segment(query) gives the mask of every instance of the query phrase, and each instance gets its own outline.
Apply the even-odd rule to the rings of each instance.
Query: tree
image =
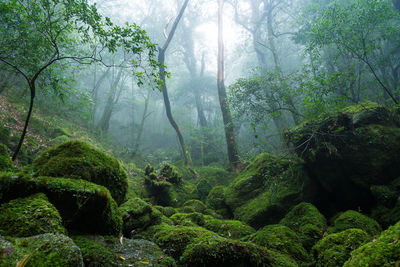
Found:
[[[308,45],[308,49],[313,55],[318,56],[321,54],[323,48],[330,47],[337,49],[340,53],[346,56],[351,57],[365,64],[368,69],[385,94],[397,105],[399,101],[396,92],[399,85],[400,61],[391,62],[392,57],[398,58],[399,24],[394,22],[400,22],[400,13],[393,9],[392,3],[387,0],[383,1],[377,0],[353,0],[348,3],[342,4],[337,1],[328,6],[316,20],[312,22]],[[397,39],[397,43],[394,48],[390,48],[390,42]],[[390,83],[387,78],[387,72],[392,74],[392,82]],[[388,60],[381,61],[382,58],[386,58]],[[389,54],[384,50],[390,50]]]
[[[227,97],[224,82],[224,54],[223,31],[223,10],[224,0],[218,0],[218,69],[217,82],[219,99],[223,120],[225,132],[226,141],[227,145],[228,157],[230,164],[233,169],[238,172],[240,168],[240,162],[238,150],[235,135],[233,122],[229,106],[227,101]]]
[[[122,27],[114,25],[110,19],[102,17],[98,12],[95,5],[89,5],[87,0],[3,0],[0,4],[0,36],[0,62],[24,78],[30,91],[30,104],[21,137],[12,157],[14,161],[23,143],[32,112],[37,88],[46,79],[58,79],[53,75],[45,77],[49,71],[56,68],[60,62],[68,60],[80,64],[89,64],[96,61],[100,62],[105,51],[115,52],[122,47],[126,52],[137,56],[130,64],[134,69],[142,65],[141,55],[146,54],[145,60],[150,64],[150,72],[140,71],[135,73],[141,84],[146,76],[159,85],[159,75],[157,71],[158,64],[155,59],[156,47],[150,40],[145,31],[134,24]]]
[[[171,29],[167,36],[166,31],[164,31],[166,39],[165,43],[159,49],[158,59],[159,63],[159,67],[162,83],[162,90],[166,112],[169,121],[171,125],[177,133],[178,138],[182,151],[184,157],[185,165],[192,165],[190,154],[186,147],[185,141],[178,125],[172,115],[171,106],[168,94],[165,78],[165,72],[164,68],[165,58],[165,54],[170,43],[174,35],[180,20],[181,19],[188,4],[189,0],[185,0],[181,8],[179,13],[175,19]]]

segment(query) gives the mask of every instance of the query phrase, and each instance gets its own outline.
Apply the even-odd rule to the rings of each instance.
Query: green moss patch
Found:
[[[36,176],[42,176],[63,177],[86,180],[96,184],[105,186],[119,205],[125,200],[127,189],[127,176],[120,164],[116,159],[104,153],[90,145],[81,141],[70,141],[50,149],[42,153],[34,162],[34,169]]]
[[[26,238],[18,238],[7,241],[5,240],[2,241],[0,236],[0,251],[2,251],[1,256],[0,265],[2,267],[19,266],[32,266],[55,267],[60,267],[71,266],[82,267],[84,266],[80,250],[70,238],[64,235],[57,235],[48,233],[46,234],[38,235]]]
[[[62,225],[62,220],[58,211],[48,200],[46,196],[42,193],[37,194],[29,197],[16,199],[4,204],[0,205],[0,234],[5,236],[24,237],[47,233],[64,234],[67,232]]]
[[[380,226],[375,220],[364,215],[358,212],[351,210],[347,210],[349,211],[344,212],[337,217],[334,222],[334,226],[329,229],[333,232],[340,232],[347,229],[353,228],[357,228],[365,231],[371,236],[375,236],[379,234],[381,230]]]
[[[105,246],[90,239],[90,237],[82,236],[72,236],[72,239],[76,245],[80,248],[83,260],[85,266],[117,266],[118,259],[117,255],[108,249],[105,248]]]
[[[41,192],[45,194],[49,200],[58,210],[63,220],[64,226],[69,230],[79,231],[85,233],[92,233],[118,235],[121,231],[122,221],[117,205],[110,193],[105,187],[82,180],[61,178],[41,177],[32,178],[28,175],[16,174],[4,174],[0,176],[0,204],[16,198],[29,196],[29,195]]]
[[[209,230],[214,232],[223,237],[234,239],[239,239],[252,234],[255,233],[255,229],[251,227],[240,221],[234,220],[224,220],[216,219],[210,216],[206,215],[203,227]]]
[[[328,235],[321,240],[314,246],[312,250],[317,262],[318,266],[334,267],[338,266],[342,266],[343,264],[350,256],[351,251],[356,249],[370,240],[370,238],[368,234],[362,230],[358,229],[348,229],[342,232]],[[364,265],[359,266],[376,266],[375,265]]]

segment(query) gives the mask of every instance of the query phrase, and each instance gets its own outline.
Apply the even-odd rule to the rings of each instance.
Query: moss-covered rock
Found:
[[[36,176],[41,176],[64,177],[78,179],[82,179],[104,186],[108,189],[115,200],[120,204],[125,200],[127,189],[127,176],[125,172],[118,161],[114,158],[86,143],[81,141],[70,141],[50,149],[42,153],[34,162],[34,170]]]
[[[170,217],[174,214],[178,212],[177,209],[176,209],[172,207],[166,206],[167,207],[161,206],[156,205],[156,206],[153,207],[157,209],[162,213],[162,214],[169,218]]]
[[[66,230],[62,225],[62,220],[58,211],[48,200],[46,196],[42,193],[39,193],[28,197],[16,199],[4,204],[0,205],[0,234],[5,236],[22,237],[37,235],[47,233],[62,234],[66,234]]]
[[[94,242],[93,237],[87,236],[72,236],[72,239],[77,246],[79,247],[83,258],[84,266],[90,267],[99,266],[118,266],[117,262],[119,260],[116,254],[112,251],[108,249],[100,242]]]
[[[191,207],[193,208],[195,212],[204,213],[204,212],[206,209],[206,205],[202,202],[199,200],[187,200],[183,205],[183,207]]]
[[[279,223],[288,227],[297,233],[304,247],[308,250],[320,239],[327,228],[327,223],[325,217],[320,213],[316,207],[309,203],[302,202],[290,210],[286,215]]]
[[[182,263],[187,266],[244,266],[276,266],[270,253],[263,248],[250,243],[227,239],[214,235],[211,236],[207,235],[203,235],[194,240],[187,247],[182,257]]]
[[[203,227],[209,230],[214,232],[223,237],[234,239],[239,239],[252,234],[255,233],[255,229],[247,225],[240,221],[234,220],[223,220],[217,219],[211,216],[205,215],[204,218],[204,222]]]
[[[121,213],[123,221],[123,234],[128,237],[130,237],[132,233],[141,231],[145,230],[148,226],[160,223],[162,214],[159,210],[155,209],[143,200],[139,198],[133,198],[135,199],[130,199],[119,207],[119,210]]]
[[[337,217],[334,222],[334,226],[330,230],[335,233],[340,232],[347,229],[353,228],[357,228],[363,230],[371,236],[375,236],[379,234],[381,230],[380,226],[375,220],[364,215],[358,212],[351,210],[347,210],[349,211],[344,212]]]
[[[203,214],[197,212],[193,212],[191,213],[177,213],[173,214],[170,218],[174,223],[175,225],[186,226],[203,226],[205,222]]]
[[[377,239],[365,244],[352,252],[351,253],[351,257],[345,263],[343,266],[347,267],[354,266],[360,267],[363,266],[369,266],[373,267],[384,266],[396,266],[396,262],[400,261],[400,222],[397,223],[381,233],[381,234]]]
[[[58,146],[59,145],[69,141],[70,139],[69,137],[65,135],[60,135],[62,136],[57,136],[57,137],[49,141],[47,145],[50,147]]]
[[[41,192],[45,194],[49,200],[58,210],[63,220],[64,226],[69,230],[73,230],[85,233],[118,235],[121,231],[122,225],[122,219],[116,203],[107,188],[89,182],[84,180],[61,178],[43,177],[32,177],[28,175],[18,174],[2,174],[0,177],[0,204],[17,198],[24,197]]]
[[[194,189],[192,193],[194,198],[197,198],[201,200],[201,201],[205,201],[207,197],[207,196],[212,188],[212,186],[205,178],[201,178],[196,184]]]
[[[228,185],[234,179],[235,175],[233,172],[229,172],[225,169],[221,167],[216,166],[212,166],[208,165],[210,166],[206,166],[195,168],[195,169],[199,176],[200,177],[206,179],[208,183],[214,187],[218,185]]]
[[[348,229],[339,233],[331,234],[325,237],[316,244],[312,249],[314,255],[315,255],[317,266],[322,266],[331,267],[342,266],[343,264],[350,256],[351,251],[356,249],[370,240],[370,238],[368,234],[362,230],[358,229]],[[361,265],[364,266],[372,266],[370,265]]]
[[[268,225],[264,227],[249,237],[249,241],[261,246],[278,251],[289,256],[299,263],[306,264],[312,261],[311,257],[302,245],[300,239],[296,233],[286,226],[276,224],[274,225]]]
[[[233,211],[234,218],[243,221],[256,228],[259,228],[265,225],[279,222],[289,210],[292,207],[302,201],[311,198],[312,192],[309,187],[310,181],[307,175],[306,175],[300,162],[295,159],[283,159],[273,155],[264,153],[257,156],[235,180],[226,188],[225,193],[226,202]]]
[[[1,254],[0,267],[21,266],[61,267],[70,266],[82,267],[84,266],[80,250],[70,238],[64,235],[57,235],[48,233],[46,234],[38,235],[26,238],[19,238],[0,241],[0,247]]]
[[[225,218],[230,218],[233,216],[231,211],[227,204],[226,203],[225,196],[224,192],[226,187],[222,186],[216,186],[211,189],[211,190],[208,195],[206,201],[207,206],[214,210]]]
[[[377,203],[370,189],[374,185],[386,185],[398,177],[400,170],[400,126],[398,113],[383,106],[373,103],[364,103],[358,105],[354,105],[333,114],[322,116],[318,119],[305,123],[286,134],[287,142],[293,144],[299,157],[303,158],[308,173],[313,180],[317,181],[320,186],[320,199],[318,207],[324,214],[332,215],[341,210],[356,209],[360,208],[367,211]]]

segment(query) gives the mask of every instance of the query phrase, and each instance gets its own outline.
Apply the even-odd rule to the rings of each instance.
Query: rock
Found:
[[[43,176],[60,177],[86,180],[96,184],[104,186],[108,189],[118,204],[124,203],[128,185],[127,182],[127,175],[117,160],[92,146],[82,141],[69,141],[43,152],[39,157],[34,160],[34,170],[36,176]]]
[[[343,267],[364,266],[376,267],[385,266],[394,266],[399,259],[400,251],[400,244],[399,240],[400,236],[400,222],[397,223],[381,233],[381,234],[377,239],[365,244],[352,252],[350,258],[344,263]]]
[[[117,235],[121,232],[122,224],[122,219],[116,203],[106,188],[102,186],[94,184],[84,180],[62,178],[42,177],[32,177],[25,174],[4,174],[0,176],[0,204],[17,198],[24,197],[40,192],[45,194],[49,200],[58,210],[63,220],[65,227],[69,230],[73,230],[85,233]]]
[[[102,237],[88,236],[72,236],[72,239],[76,245],[80,248],[83,260],[85,266],[118,266],[119,259],[115,253],[111,250],[106,248],[104,244],[102,244],[103,239]],[[101,240],[100,242],[93,241],[95,240]]]
[[[334,220],[334,226],[329,230],[335,233],[343,231],[347,229],[355,228],[363,230],[371,236],[377,236],[381,232],[381,228],[379,224],[375,220],[364,215],[358,212],[351,210],[342,213]]]
[[[49,233],[30,237],[11,239],[9,241],[1,240],[0,236],[0,244],[1,258],[0,267],[19,266],[37,266],[60,267],[71,266],[82,267],[84,266],[82,256],[80,250],[70,238],[64,235],[57,235]]]
[[[358,229],[348,229],[339,233],[337,233],[328,235],[318,242],[312,249],[314,255],[315,255],[317,266],[321,266],[332,267],[342,266],[343,264],[350,256],[351,251],[356,249],[370,240],[370,238],[368,234],[362,230]],[[361,265],[364,266],[372,266],[370,265]]]
[[[206,201],[207,206],[214,210],[223,217],[225,218],[229,218],[233,217],[232,211],[230,209],[226,203],[226,201],[224,192],[226,187],[222,186],[216,186],[211,189],[211,190],[208,195]]]
[[[28,197],[16,199],[4,204],[0,206],[0,235],[19,237],[25,237],[47,233],[62,234],[66,234],[66,230],[62,225],[62,220],[60,215],[56,208],[51,204],[43,193],[39,193]]]
[[[399,116],[396,112],[374,103],[365,103],[351,106],[331,115],[305,123],[290,131],[286,135],[287,142],[292,144],[298,156],[304,160],[308,174],[314,182],[320,186],[321,198],[317,206],[325,214],[330,216],[339,211],[351,209],[356,210],[360,208],[368,213],[376,203],[370,188],[374,185],[388,185],[400,175],[400,130]]]
[[[204,222],[203,227],[209,230],[214,232],[223,237],[234,239],[240,239],[249,235],[255,233],[255,229],[251,227],[240,221],[234,220],[222,220],[211,217],[206,215],[204,218]]]
[[[319,240],[327,229],[327,225],[325,217],[320,213],[316,207],[309,203],[302,202],[291,209],[280,222],[280,224],[287,226],[298,234],[301,241],[304,247],[309,251],[315,243]]]
[[[187,200],[183,205],[183,207],[191,207],[193,208],[195,212],[204,213],[204,212],[206,209],[206,205],[202,202],[199,200]]]
[[[148,203],[143,200],[139,198],[133,198],[135,199],[130,199],[119,207],[119,210],[122,216],[123,222],[123,232],[124,236],[129,237],[133,234],[131,233],[139,232],[145,230],[149,226],[159,224],[161,220],[162,213],[158,210],[149,205]]]
[[[307,265],[311,263],[312,259],[308,253],[302,245],[300,239],[296,233],[286,226],[277,224],[273,225],[268,225],[264,227],[260,230],[250,236],[248,240],[257,245],[266,247],[279,252],[290,257],[295,261],[303,265]]]
[[[265,225],[279,222],[292,207],[301,202],[309,200],[314,193],[309,179],[305,172],[301,163],[295,159],[285,159],[269,154],[264,153],[257,156],[235,180],[226,188],[225,193],[226,203],[234,213],[234,218],[247,223],[253,227],[259,228]]]

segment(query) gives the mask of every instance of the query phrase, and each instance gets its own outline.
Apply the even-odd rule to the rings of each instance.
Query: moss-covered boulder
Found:
[[[297,233],[304,247],[308,250],[320,239],[327,228],[327,223],[325,218],[318,210],[315,206],[309,203],[302,202],[291,209],[279,223],[288,227]]]
[[[206,205],[217,212],[219,214],[225,218],[230,218],[233,216],[231,211],[227,204],[226,203],[225,194],[224,192],[226,187],[222,186],[216,186],[211,189],[211,190],[208,195],[206,201]]]
[[[304,265],[309,263],[313,261],[310,256],[306,250],[302,245],[300,239],[296,233],[286,226],[276,224],[274,225],[268,225],[264,227],[260,230],[253,234],[249,237],[249,241],[258,245],[266,247],[280,252],[291,257],[295,261]]]
[[[214,232],[223,237],[234,239],[239,239],[252,234],[255,233],[255,229],[251,227],[240,221],[234,220],[223,220],[217,219],[211,216],[205,215],[204,218],[204,222],[203,227],[209,230]]]
[[[193,197],[196,198],[200,199],[201,201],[205,201],[209,193],[212,188],[212,186],[205,178],[201,178],[196,184],[194,189],[192,193]]]
[[[379,237],[351,252],[351,257],[345,263],[343,266],[348,267],[355,267],[368,266],[372,267],[389,266],[395,266],[400,260],[400,222],[390,227],[387,230],[383,231]]]
[[[348,229],[339,233],[331,234],[325,237],[316,244],[312,249],[312,251],[316,259],[317,266],[321,266],[332,267],[342,266],[343,264],[350,256],[351,251],[356,249],[370,240],[370,238],[368,234],[362,230],[358,229]],[[370,265],[361,265],[364,266],[372,266]]]
[[[32,266],[55,267],[60,267],[71,266],[82,267],[84,266],[80,250],[70,238],[64,235],[57,235],[48,233],[25,238],[14,238],[6,240],[0,237],[0,267],[21,266]]]
[[[152,206],[155,208],[159,210],[164,216],[168,217],[168,218],[172,216],[173,214],[178,213],[178,210],[175,208],[167,206],[166,207],[157,205],[156,206]]]
[[[223,238],[216,235],[208,236],[210,235],[202,235],[189,244],[185,250],[182,257],[182,263],[186,266],[213,266],[217,267],[222,266],[239,266],[243,267],[248,266],[276,266],[270,253],[265,248],[257,246],[251,243],[244,242]]]
[[[259,228],[265,225],[279,222],[290,209],[292,207],[302,201],[307,200],[312,197],[313,192],[310,187],[310,181],[303,168],[302,164],[296,159],[282,158],[269,154],[264,153],[256,157],[246,168],[225,190],[225,196],[226,202],[233,212],[234,218],[243,221],[256,228]]]
[[[138,198],[133,198],[135,199],[130,199],[119,207],[119,210],[121,213],[123,221],[123,234],[128,237],[130,237],[132,233],[139,232],[145,230],[148,226],[160,223],[162,214],[159,210],[155,209],[142,199]]]
[[[61,178],[43,177],[32,177],[28,175],[18,174],[0,174],[0,203],[4,203],[14,199],[28,196],[40,192],[45,194],[50,202],[57,208],[63,220],[64,225],[67,229],[87,233],[100,234],[119,235],[122,227],[122,219],[116,203],[107,188],[89,182],[84,180]]]
[[[193,212],[189,213],[177,213],[173,214],[170,218],[174,223],[175,225],[184,226],[203,226],[205,222],[204,215],[200,213],[196,212]]]
[[[373,103],[365,103],[351,106],[340,111],[303,124],[286,134],[287,141],[293,145],[299,157],[303,158],[309,176],[319,184],[321,193],[318,208],[325,214],[332,215],[340,210],[357,209],[368,211],[377,203],[371,191],[371,185],[386,185],[398,177],[400,172],[400,126],[398,113],[383,106]]]
[[[34,169],[36,177],[37,176],[65,177],[69,178],[86,180],[96,184],[104,186],[109,189],[111,194],[118,204],[124,202],[127,190],[127,175],[117,160],[92,146],[82,141],[69,141],[43,152],[39,157],[34,160]]]
[[[381,229],[380,225],[373,219],[366,216],[356,211],[350,210],[342,213],[335,219],[333,227],[329,230],[335,233],[343,231],[347,229],[353,228],[357,228],[363,230],[371,236],[376,236],[380,233]]]
[[[100,242],[95,242],[96,238],[88,236],[73,236],[71,237],[74,242],[80,249],[83,258],[84,266],[118,266],[118,261],[120,260],[114,252],[106,248],[105,245]]]
[[[0,205],[0,235],[19,237],[23,237],[37,235],[47,233],[62,234],[66,234],[66,230],[62,225],[62,220],[60,215],[56,208],[51,204],[43,193],[39,193],[28,197],[16,199],[4,204]]]
[[[183,207],[191,207],[193,208],[195,212],[204,213],[204,212],[206,209],[206,205],[202,202],[199,200],[187,200],[183,205]]]

